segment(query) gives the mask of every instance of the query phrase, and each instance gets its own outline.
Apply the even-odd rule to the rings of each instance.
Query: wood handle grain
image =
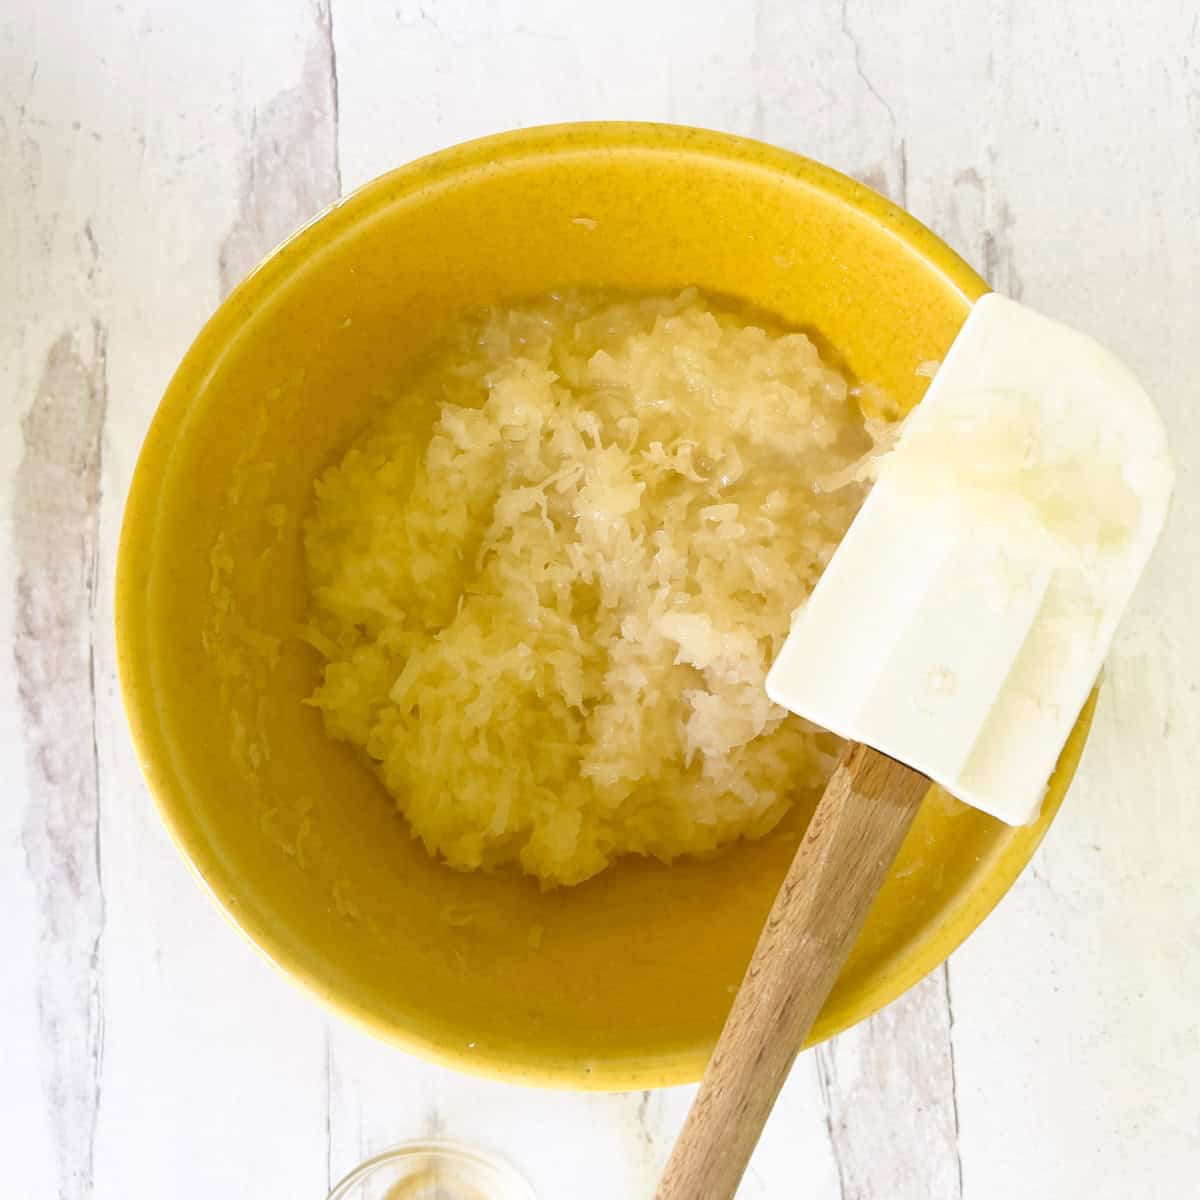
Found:
[[[687,1119],[656,1192],[656,1200],[731,1200],[792,1064],[830,992],[930,784],[925,776],[863,745],[850,744],[836,768],[781,887]]]

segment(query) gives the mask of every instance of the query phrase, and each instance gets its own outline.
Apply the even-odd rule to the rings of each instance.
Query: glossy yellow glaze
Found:
[[[481,304],[574,284],[662,290],[693,284],[752,302],[816,333],[851,372],[914,404],[925,385],[913,368],[943,355],[985,282],[927,230],[870,190],[817,164],[762,144],[693,129],[638,124],[593,124],[530,130],[464,145],[400,169],[370,184],[284,244],[224,302],[187,354],[158,410],[138,464],[122,530],[117,586],[117,639],[123,691],[144,773],[175,839],[224,910],[277,964],[334,1008],[401,1046],[460,1068],[550,1085],[634,1089],[698,1078],[797,838],[794,826],[707,863],[626,862],[581,887],[547,894],[516,874],[460,875],[428,859],[358,755],[324,736],[317,713],[302,703],[318,679],[319,656],[291,635],[306,606],[298,528],[316,472],[339,456],[373,404],[454,315]],[[1038,825],[1011,830],[938,794],[930,797],[813,1036],[825,1038],[873,1012],[936,966],[982,919],[1025,865],[1058,807],[1087,734],[1088,710],[1067,747]]]

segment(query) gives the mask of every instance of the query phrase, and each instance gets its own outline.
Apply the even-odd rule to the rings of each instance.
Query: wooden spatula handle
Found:
[[[791,1066],[830,991],[930,784],[925,776],[863,745],[851,744],[843,755],[816,810],[774,904],[683,1129],[658,1188],[656,1200],[731,1200]]]

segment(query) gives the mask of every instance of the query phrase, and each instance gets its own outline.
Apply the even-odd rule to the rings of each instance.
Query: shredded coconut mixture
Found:
[[[426,849],[462,870],[516,864],[548,886],[580,883],[627,853],[672,860],[768,833],[800,791],[823,783],[836,743],[769,702],[762,684],[796,607],[806,598],[862,499],[862,485],[818,490],[815,481],[850,478],[870,443],[856,399],[807,337],[689,291],[674,297],[627,299],[577,291],[486,313],[460,324],[422,373],[380,406],[371,425],[344,458],[320,477],[305,535],[313,604],[306,636],[328,661],[314,697],[329,734],[363,748]]]

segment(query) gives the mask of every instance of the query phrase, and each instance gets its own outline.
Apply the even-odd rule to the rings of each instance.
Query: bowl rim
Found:
[[[321,974],[319,957],[290,943],[260,915],[239,909],[234,885],[207,845],[172,766],[170,746],[158,717],[144,600],[157,533],[157,497],[197,393],[208,383],[257,299],[303,268],[310,251],[323,250],[386,204],[445,182],[453,176],[531,157],[614,152],[679,153],[785,176],[851,207],[879,225],[955,287],[969,306],[990,287],[957,253],[911,215],[860,182],[800,154],[738,135],[687,126],[645,122],[605,121],[537,126],[478,138],[425,156],[373,179],[328,206],[269,253],[212,313],[178,365],[156,410],[137,458],[121,524],[115,579],[115,643],[121,692],[134,746],[149,791],[175,845],[217,907],[260,953],[311,996],[374,1036],[425,1059],[473,1074],[519,1083],[584,1090],[628,1090],[695,1082],[708,1056],[704,1048],[593,1062],[585,1075],[578,1063],[532,1059],[518,1047],[478,1055],[435,1031],[399,1026],[345,997]],[[1085,743],[1097,698],[1093,691],[1062,754],[1039,819],[1002,845],[976,886],[956,899],[947,918],[886,963],[852,1001],[818,1019],[806,1048],[835,1035],[880,1010],[942,964],[993,909],[1030,860],[1059,809]]]

